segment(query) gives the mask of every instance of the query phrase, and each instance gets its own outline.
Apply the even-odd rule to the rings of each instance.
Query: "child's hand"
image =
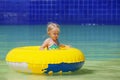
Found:
[[[69,48],[71,47],[71,45],[67,45],[64,47]]]
[[[62,44],[61,45],[60,43],[60,47],[63,48],[66,46]]]
[[[66,49],[72,47],[69,45],[65,45],[61,44],[60,47],[62,49]]]

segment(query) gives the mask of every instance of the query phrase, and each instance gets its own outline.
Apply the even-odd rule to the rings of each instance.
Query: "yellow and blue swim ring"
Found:
[[[6,59],[7,62],[9,66],[17,71],[22,72],[32,73],[39,74],[46,73],[65,72],[71,72],[75,71],[79,69],[83,66],[85,59],[83,53],[79,50],[75,48],[68,48],[66,47],[54,50],[50,50],[44,49],[46,50],[40,50],[40,46],[26,46],[24,47],[18,47],[13,49],[7,54]]]

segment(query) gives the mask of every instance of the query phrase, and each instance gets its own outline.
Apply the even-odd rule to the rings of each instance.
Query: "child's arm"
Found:
[[[48,47],[48,45],[49,39],[46,39],[43,43],[40,48],[40,50],[42,50],[46,47]]]

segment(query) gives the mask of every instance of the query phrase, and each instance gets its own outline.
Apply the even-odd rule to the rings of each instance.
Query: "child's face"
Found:
[[[53,40],[57,40],[59,36],[59,29],[57,28],[52,29],[49,33],[49,35]]]

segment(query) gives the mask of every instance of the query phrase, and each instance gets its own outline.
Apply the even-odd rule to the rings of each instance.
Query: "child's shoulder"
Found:
[[[48,42],[52,39],[50,38],[48,38],[44,41],[47,42]]]

